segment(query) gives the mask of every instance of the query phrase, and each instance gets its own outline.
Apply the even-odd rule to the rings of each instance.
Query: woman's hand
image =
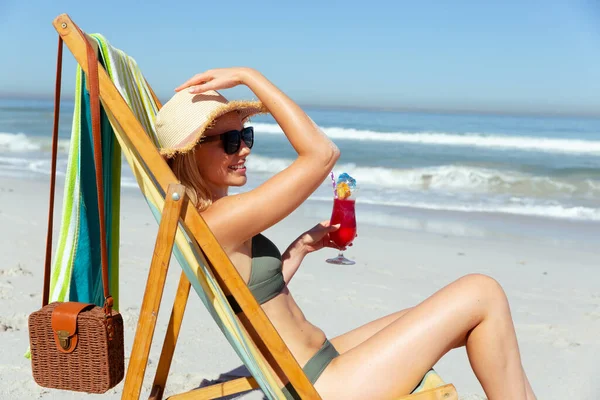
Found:
[[[330,238],[329,234],[339,229],[340,225],[338,224],[334,225],[330,225],[330,221],[323,221],[318,224],[300,236],[298,240],[307,253],[310,253],[321,249],[327,247],[343,250],[346,248],[339,248]]]
[[[241,84],[245,84],[245,78],[255,71],[249,68],[243,67],[234,67],[230,68],[212,69],[194,76],[175,89],[175,91],[180,91],[188,87],[188,91],[193,94],[197,94],[212,90],[229,89]]]
[[[307,254],[321,249],[325,247],[329,247],[339,249],[339,247],[332,242],[329,235],[330,233],[339,229],[340,224],[330,225],[330,221],[323,221],[298,237],[288,248],[282,255],[283,267],[283,274],[284,280],[287,284],[295,274],[304,258]]]

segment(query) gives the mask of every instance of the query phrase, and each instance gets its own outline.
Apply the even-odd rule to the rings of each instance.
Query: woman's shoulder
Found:
[[[230,249],[236,249],[240,246],[251,242],[252,237],[260,234],[260,229],[256,225],[256,216],[248,212],[240,212],[240,204],[241,198],[239,194],[226,196],[213,202],[208,208],[199,213],[210,230],[222,247]]]

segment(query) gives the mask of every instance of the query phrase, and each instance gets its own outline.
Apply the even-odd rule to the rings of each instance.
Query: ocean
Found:
[[[519,222],[535,219],[540,227],[549,222],[578,222],[586,225],[586,232],[600,232],[600,119],[582,117],[526,116],[400,112],[306,108],[306,112],[339,147],[342,154],[334,170],[336,175],[346,171],[357,180],[359,186],[357,208],[360,221],[373,224],[435,230],[478,235],[482,230],[477,221],[486,220],[488,229],[494,221],[511,220],[515,222],[512,231],[519,232]],[[48,175],[53,108],[52,101],[16,100],[0,99],[0,176],[34,178]],[[247,162],[249,181],[244,190],[253,188],[291,163],[296,154],[275,122],[270,116],[254,117],[252,124],[255,128],[255,145]],[[72,120],[72,103],[64,101],[61,114],[59,172],[64,175]],[[310,199],[316,214],[327,216],[333,196],[331,181],[327,179]],[[122,182],[124,187],[137,187],[128,168],[124,168]],[[435,229],[433,220],[445,222]]]

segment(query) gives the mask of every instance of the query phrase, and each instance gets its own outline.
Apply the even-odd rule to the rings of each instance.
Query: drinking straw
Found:
[[[330,176],[331,178],[333,187],[334,197],[335,198],[337,199],[337,196],[336,183],[333,171],[332,170]]]

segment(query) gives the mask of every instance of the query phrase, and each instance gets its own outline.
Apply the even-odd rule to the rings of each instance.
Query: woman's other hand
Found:
[[[307,254],[321,249],[325,247],[338,248],[330,239],[329,234],[340,228],[339,224],[331,226],[329,221],[323,221],[301,235],[294,241],[282,255],[283,267],[283,274],[284,280],[287,284],[295,274],[304,258]]]
[[[234,67],[228,68],[212,69],[196,75],[191,78],[175,89],[177,92],[188,88],[189,93],[196,94],[203,93],[210,90],[219,90],[232,88],[241,84],[245,84],[246,77],[255,72],[255,70],[245,67]]]
[[[329,234],[339,229],[340,225],[338,224],[334,225],[330,225],[330,221],[322,221],[309,230],[302,234],[298,239],[307,253],[310,253],[326,247],[341,249],[331,240]],[[346,250],[343,247],[341,250]]]

